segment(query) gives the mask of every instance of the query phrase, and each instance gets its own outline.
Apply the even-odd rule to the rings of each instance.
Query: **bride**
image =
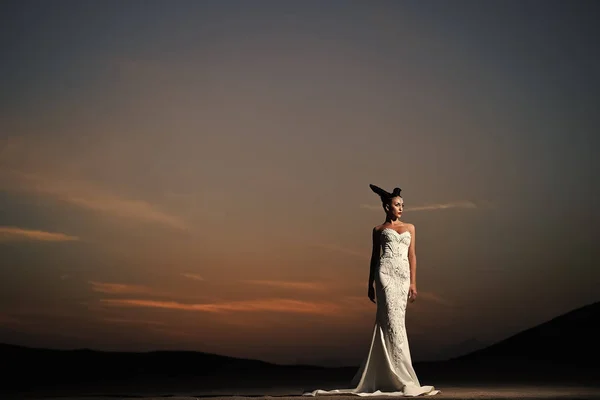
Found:
[[[368,290],[368,296],[371,301],[377,304],[377,308],[373,335],[368,356],[352,381],[353,389],[320,390],[304,393],[305,396],[340,394],[353,394],[361,396],[407,396],[434,395],[440,392],[432,386],[421,386],[412,365],[405,325],[405,313],[408,300],[412,302],[417,298],[416,275],[415,228],[412,224],[399,221],[403,210],[403,200],[400,195],[401,189],[396,188],[390,193],[374,185],[370,185],[371,189],[380,196],[386,215],[386,221],[373,229],[372,237],[373,243]]]

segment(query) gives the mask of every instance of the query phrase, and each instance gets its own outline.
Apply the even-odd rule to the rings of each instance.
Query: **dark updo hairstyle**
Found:
[[[387,212],[386,206],[388,206],[390,202],[391,199],[395,197],[401,197],[401,189],[397,187],[393,189],[393,192],[387,192],[387,191],[372,184],[369,185],[372,191],[379,195],[380,198],[382,202],[382,205]]]

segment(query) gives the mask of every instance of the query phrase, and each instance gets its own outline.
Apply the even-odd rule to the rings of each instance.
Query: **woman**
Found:
[[[347,394],[355,394],[361,396],[381,395],[404,396],[434,395],[440,392],[432,386],[421,386],[413,368],[405,327],[405,312],[408,301],[415,302],[417,295],[416,274],[415,229],[413,224],[405,223],[400,220],[404,206],[400,188],[396,188],[390,193],[374,185],[370,185],[371,189],[380,196],[386,216],[385,222],[373,229],[372,235],[373,247],[371,259],[368,292],[369,299],[377,305],[376,319],[373,336],[368,356],[352,381],[356,386],[352,389],[340,389],[328,391],[317,390],[304,395]]]

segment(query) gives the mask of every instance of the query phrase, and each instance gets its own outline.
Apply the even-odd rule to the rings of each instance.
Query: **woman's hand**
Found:
[[[371,285],[370,284],[368,291],[368,296],[371,302],[375,303],[375,291],[373,286]]]
[[[411,284],[409,288],[409,292],[408,299],[410,302],[414,302],[416,299],[417,295],[417,291],[416,284]]]

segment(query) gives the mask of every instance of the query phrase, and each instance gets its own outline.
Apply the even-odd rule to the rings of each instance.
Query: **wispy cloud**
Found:
[[[166,213],[158,209],[154,206],[144,201],[123,198],[95,185],[83,181],[65,180],[12,170],[10,171],[2,171],[2,178],[0,184],[7,190],[27,192],[52,197],[58,200],[83,208],[119,217],[165,225],[175,229],[186,230],[187,226],[180,218]]]
[[[189,311],[212,313],[237,312],[275,312],[329,315],[334,314],[339,311],[339,306],[331,303],[320,303],[286,299],[276,299],[269,299],[216,303],[192,304],[172,301],[162,301],[135,299],[100,299],[102,303],[110,306],[123,307],[137,307],[156,308]]]
[[[92,290],[96,292],[108,294],[156,294],[156,291],[146,286],[129,284],[115,283],[98,282],[92,281],[88,281],[92,286]]]
[[[470,209],[477,208],[477,206],[474,202],[468,201],[458,201],[456,202],[446,203],[425,205],[421,206],[409,207],[411,206],[405,208],[406,211],[424,211],[439,210],[455,208]]]
[[[258,285],[274,287],[288,289],[311,290],[322,290],[325,288],[323,284],[316,282],[306,282],[284,281],[256,280],[247,280],[243,282],[252,285]]]
[[[191,273],[181,273],[181,276],[186,277],[186,278],[198,281],[205,281],[205,279],[201,276],[197,274]]]
[[[471,201],[456,201],[456,202],[432,204],[420,206],[409,206],[405,207],[405,211],[415,212],[416,211],[429,211],[449,209],[457,208],[464,209],[469,209],[480,208],[477,204]],[[381,211],[382,209],[381,205],[375,205],[361,204],[360,207],[361,208],[370,210]]]
[[[167,323],[157,321],[141,320],[130,319],[118,318],[103,318],[102,321],[115,324],[131,325],[135,325],[158,326],[165,326],[166,324]]]
[[[0,241],[17,241],[21,240],[36,241],[63,242],[68,241],[76,241],[80,239],[77,237],[61,233],[49,232],[37,230],[33,230],[7,226],[0,226]]]

